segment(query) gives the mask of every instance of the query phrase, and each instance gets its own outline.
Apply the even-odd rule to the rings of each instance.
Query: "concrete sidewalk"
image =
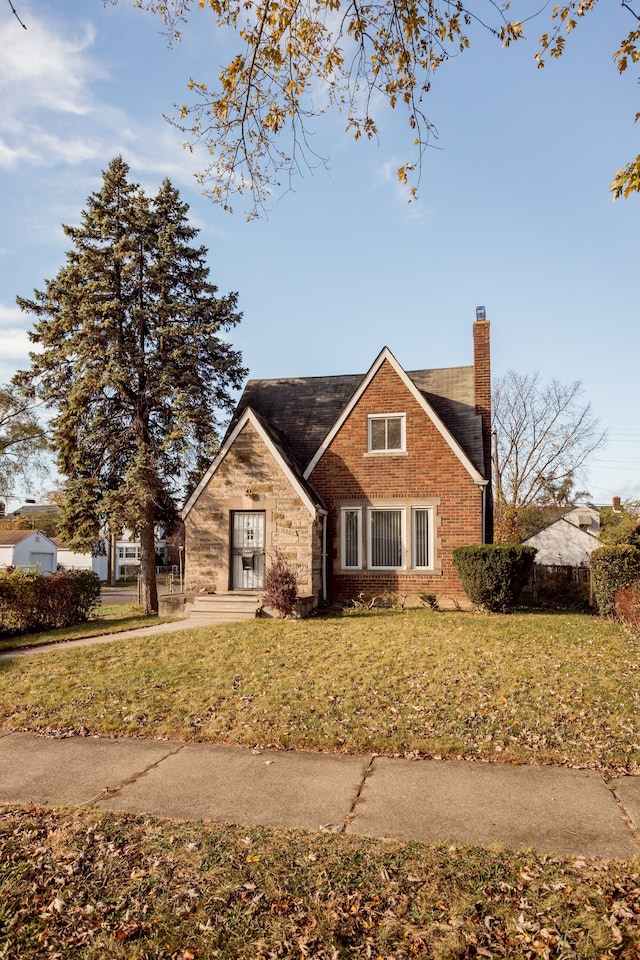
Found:
[[[183,630],[219,625],[219,621],[214,619],[200,618],[196,621],[186,618],[174,620],[164,623],[106,634],[83,637],[30,647],[12,649],[0,653],[0,661],[19,659],[31,656],[53,653],[63,650],[115,642],[122,642],[133,638],[150,636],[160,634],[172,633]]]
[[[24,803],[80,805],[180,819],[209,819],[239,823],[273,825],[365,835],[480,845],[496,844],[514,850],[532,847],[541,853],[594,858],[627,858],[640,856],[640,777],[623,777],[607,783],[597,771],[456,761],[402,760],[371,756],[336,756],[157,741],[80,738],[54,739],[0,730],[0,803]]]

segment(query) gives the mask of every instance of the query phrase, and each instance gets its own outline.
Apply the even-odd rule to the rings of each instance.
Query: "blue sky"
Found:
[[[274,204],[267,220],[247,222],[241,201],[231,216],[201,196],[194,174],[208,158],[182,150],[183,136],[162,117],[186,99],[188,77],[212,81],[230,48],[197,5],[181,45],[168,51],[158,19],[134,8],[132,0],[105,7],[100,0],[19,0],[18,9],[29,29],[23,31],[4,2],[0,9],[0,383],[27,362],[29,320],[15,306],[16,294],[27,296],[61,268],[67,246],[60,223],[73,224],[112,157],[120,152],[131,167],[131,177],[153,193],[166,175],[178,186],[210,255],[211,277],[222,293],[237,291],[244,319],[232,336],[254,378],[365,372],[385,344],[406,369],[470,364],[475,306],[485,305],[492,324],[492,367],[495,378],[512,369],[584,385],[584,397],[609,433],[608,445],[592,460],[586,484],[596,502],[608,503],[613,495],[640,497],[638,226],[640,196],[613,203],[607,187],[617,169],[638,154],[638,71],[618,76],[611,55],[632,24],[624,10],[604,4],[578,25],[562,58],[537,71],[534,60],[535,42],[548,23],[542,17],[527,27],[528,40],[504,51],[486,35],[475,34],[471,49],[439,71],[434,80],[429,112],[440,136],[425,158],[418,202],[409,205],[394,172],[408,156],[409,135],[402,115],[384,114],[379,142],[356,143],[344,134],[345,118],[326,116],[316,125],[317,152],[330,157],[329,168],[307,175]]]

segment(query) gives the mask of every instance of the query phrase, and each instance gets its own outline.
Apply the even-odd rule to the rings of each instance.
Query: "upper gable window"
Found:
[[[405,414],[377,414],[368,416],[368,452],[404,452],[406,448],[406,432],[405,428],[406,420]]]

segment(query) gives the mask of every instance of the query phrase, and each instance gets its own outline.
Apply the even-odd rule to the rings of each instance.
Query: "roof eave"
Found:
[[[388,348],[385,346],[372,365],[348,403],[307,466],[303,473],[304,479],[308,479],[322,457],[384,362],[388,361],[409,391],[425,412],[454,454],[466,469],[475,484],[486,487],[488,479],[482,476],[458,442]]]
[[[215,474],[226,457],[240,433],[248,423],[254,428],[292,485],[296,490],[300,498],[312,517],[317,517],[319,505],[313,502],[308,492],[298,478],[294,471],[273,440],[252,408],[248,406],[243,411],[232,431],[227,436],[218,454],[185,504],[182,511],[182,519],[185,520],[211,479]]]

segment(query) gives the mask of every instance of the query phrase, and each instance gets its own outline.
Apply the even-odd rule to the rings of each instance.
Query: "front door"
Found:
[[[261,511],[237,511],[232,514],[231,589],[262,590],[264,586],[265,552],[265,513]]]

